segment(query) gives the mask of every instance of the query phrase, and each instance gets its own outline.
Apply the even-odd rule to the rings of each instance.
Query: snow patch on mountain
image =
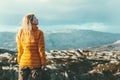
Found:
[[[117,41],[112,44],[120,44],[120,40],[117,40]]]

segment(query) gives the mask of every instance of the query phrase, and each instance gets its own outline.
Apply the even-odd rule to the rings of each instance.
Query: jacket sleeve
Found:
[[[39,52],[41,61],[41,65],[44,65],[45,67],[46,63],[46,59],[45,50],[44,37],[44,33],[42,32],[40,32],[40,36],[39,40],[38,45]]]
[[[18,52],[17,59],[18,65],[20,62],[20,60],[23,53],[23,47],[22,49],[21,39],[20,39],[22,31],[20,30],[17,35],[16,38],[17,46]]]

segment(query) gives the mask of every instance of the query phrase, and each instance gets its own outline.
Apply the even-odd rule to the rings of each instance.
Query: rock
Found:
[[[50,52],[46,52],[47,58],[47,65],[45,71],[42,72],[43,77],[43,80],[119,80],[120,68],[120,52],[118,51],[102,51],[98,52],[90,49],[73,49],[71,50],[51,50]],[[16,55],[10,54],[12,55],[8,55],[8,57],[2,56],[0,64],[0,76],[1,74],[0,80],[17,80],[18,76],[18,66],[16,60]],[[4,52],[3,54],[5,55]],[[7,51],[6,53],[8,53]],[[9,79],[8,77],[9,75]],[[10,66],[11,65],[13,66]]]

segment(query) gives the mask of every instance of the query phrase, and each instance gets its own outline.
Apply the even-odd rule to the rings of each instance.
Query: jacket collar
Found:
[[[33,31],[39,30],[37,29],[39,28],[35,25],[32,26]]]

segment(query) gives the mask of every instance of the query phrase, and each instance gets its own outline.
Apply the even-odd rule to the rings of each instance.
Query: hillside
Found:
[[[63,49],[63,50],[65,49],[69,49],[82,48],[91,47],[98,46],[106,44],[109,44],[114,42],[120,39],[120,35],[119,37],[120,34],[116,34],[101,32],[94,31],[88,30],[66,30],[62,31],[61,32],[59,31],[47,32],[45,36],[46,40],[45,38],[46,42],[46,48],[47,50],[56,49],[60,50]]]
[[[115,46],[111,46],[114,48],[107,47],[107,46],[109,45],[103,45],[103,46],[95,47],[97,48],[92,47],[92,49],[79,49],[61,50],[51,50],[48,52],[46,52],[47,64],[45,71],[43,71],[43,80],[119,80],[120,78],[120,51],[114,51]],[[18,65],[16,61],[16,55],[10,54],[11,51],[3,49],[1,49],[0,52],[1,53],[0,56],[0,76],[1,74],[0,80],[17,80],[18,78]],[[107,49],[111,50],[109,51],[107,51],[101,50],[101,52],[97,52],[100,48],[99,47]],[[119,45],[116,47],[120,47],[118,41],[111,44],[112,45]],[[95,48],[97,51],[94,51]],[[106,47],[107,48],[103,47],[106,46]]]
[[[120,40],[118,40],[113,43],[100,46],[94,47],[87,48],[89,49],[87,50],[98,51],[96,52],[101,52],[106,51],[111,52],[115,51],[113,52],[120,52]]]
[[[54,31],[48,31],[44,32],[45,34],[45,40],[46,50],[48,51],[53,49],[56,50],[62,50],[71,49],[82,48],[93,47],[102,45],[107,44],[113,43],[114,42],[118,40],[120,40],[120,36],[119,36],[120,34],[107,33],[103,32],[94,31],[88,30],[77,30],[73,29],[75,30],[70,30]],[[0,48],[7,49],[11,49],[16,50],[16,43],[15,39],[16,33],[8,32],[0,32]]]

